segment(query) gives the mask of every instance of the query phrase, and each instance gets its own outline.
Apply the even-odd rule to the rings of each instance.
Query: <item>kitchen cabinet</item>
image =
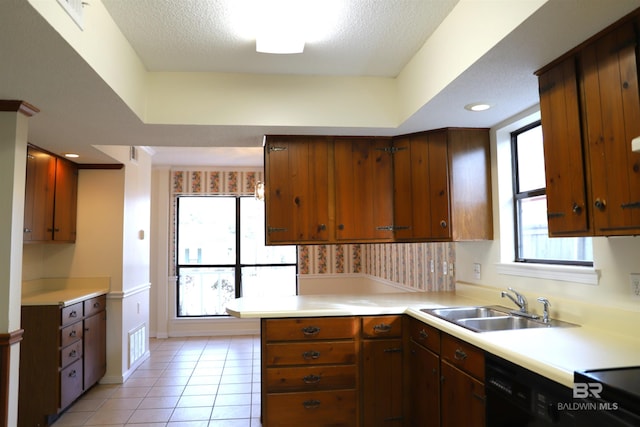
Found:
[[[359,241],[393,241],[393,161],[390,138],[362,137],[341,137],[334,140],[335,184],[336,240],[340,242]]]
[[[585,236],[633,235],[640,233],[640,153],[631,152],[631,139],[640,136],[640,101],[637,66],[637,35],[633,23],[626,20],[608,29],[572,51],[569,55],[558,60],[538,72],[539,80],[541,116],[544,140],[547,189],[549,235],[554,236]]]
[[[441,422],[442,427],[455,427],[459,426],[480,427],[485,426],[485,405],[486,399],[484,383],[485,367],[484,353],[479,349],[465,342],[446,334],[442,334],[441,339]]]
[[[489,144],[488,130],[455,128],[424,132],[396,137],[341,137],[267,136],[265,147],[266,199],[268,244],[304,244],[366,242],[399,242],[481,240],[492,239],[491,192]]]
[[[329,165],[330,145],[327,137],[281,136],[268,136],[265,145],[265,173],[266,205],[266,238],[268,244],[284,244],[300,242],[322,243],[329,239],[329,206]]]
[[[277,426],[359,426],[360,409],[359,342],[360,323],[357,317],[326,317],[328,318],[266,319],[261,320],[262,366],[262,425],[266,427]]]
[[[24,229],[23,238],[25,242],[74,242],[76,237],[77,189],[78,170],[74,163],[57,157],[29,145],[27,153],[27,159],[25,189]]]
[[[440,331],[414,318],[407,317],[406,322],[408,326],[408,351],[405,358],[407,368],[405,372],[405,392],[406,400],[405,405],[407,417],[405,424],[410,426],[431,427],[440,427]]]
[[[394,137],[394,219],[395,241],[434,240],[481,240],[492,239],[491,193],[489,145],[489,134],[487,129],[474,129],[452,128]]]
[[[362,373],[363,425],[368,427],[385,426],[402,426],[404,422],[403,411],[403,351],[402,328],[403,316],[398,315],[390,316],[370,316],[362,317]]]
[[[106,371],[106,296],[102,295],[62,307],[55,305],[22,306],[21,320],[24,333],[20,354],[20,374],[18,415],[19,425],[30,426],[47,426],[63,411],[102,377]]]

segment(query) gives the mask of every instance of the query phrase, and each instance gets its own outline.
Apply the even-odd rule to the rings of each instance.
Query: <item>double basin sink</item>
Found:
[[[521,315],[514,311],[504,307],[498,306],[481,306],[479,307],[462,307],[444,308],[422,309],[422,311],[448,321],[476,332],[484,332],[538,328],[577,326],[570,323],[555,320],[551,320],[544,322],[540,319]]]

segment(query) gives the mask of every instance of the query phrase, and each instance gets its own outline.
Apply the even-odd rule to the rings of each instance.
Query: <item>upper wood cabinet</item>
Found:
[[[24,227],[23,238],[25,242],[74,242],[76,237],[77,191],[77,185],[78,173],[76,165],[69,161],[62,159],[30,146],[27,152],[27,159],[25,189]]]
[[[394,139],[394,221],[396,241],[440,240],[483,240],[492,239],[491,190],[489,146],[489,134],[487,129],[452,128],[401,136]]]
[[[341,137],[267,136],[265,146],[265,168],[267,231],[267,244],[374,242],[406,242],[492,239],[492,232],[489,138],[487,129],[443,129],[395,137]]]
[[[550,236],[619,235],[631,235],[640,233],[640,153],[631,152],[631,139],[640,136],[640,102],[636,55],[638,39],[633,23],[626,20],[579,47],[572,53],[539,72],[540,103],[545,155],[549,232]]]
[[[393,241],[393,205],[391,195],[393,191],[393,159],[391,153],[391,138],[357,137],[341,137],[335,139],[335,176],[336,240],[341,241],[373,240],[380,241]]]
[[[303,242],[312,242],[321,243],[329,240],[329,145],[327,137],[276,136],[268,137],[265,146],[265,161],[266,217],[267,243],[273,244]]]

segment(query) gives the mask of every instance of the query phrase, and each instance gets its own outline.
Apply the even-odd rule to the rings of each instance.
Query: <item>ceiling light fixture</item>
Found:
[[[258,3],[260,10],[256,41],[256,51],[261,53],[284,54],[289,54],[302,53],[305,45],[305,24],[306,20],[305,1],[295,0],[274,0],[272,1],[262,1]]]
[[[69,158],[79,158],[79,155],[74,153],[67,153],[63,155],[66,157]]]
[[[492,106],[486,103],[473,103],[465,106],[464,108],[470,111],[477,112],[488,110]]]

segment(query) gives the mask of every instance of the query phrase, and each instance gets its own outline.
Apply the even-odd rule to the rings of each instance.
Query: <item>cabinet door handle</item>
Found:
[[[583,208],[579,205],[576,203],[574,203],[572,207],[572,212],[578,215],[580,215],[582,212]]]
[[[595,200],[594,205],[598,210],[603,211],[606,207],[606,201],[598,198],[598,199]]]
[[[441,228],[447,228],[447,222],[445,220],[441,220],[440,223]]]
[[[317,335],[320,331],[320,327],[316,326],[307,326],[301,329],[303,334],[306,336],[313,336]]]
[[[310,399],[312,400],[307,400],[303,402],[303,405],[305,409],[315,409],[319,407],[321,403],[320,401],[315,399]]]
[[[93,308],[99,308],[101,306],[100,302],[96,302],[93,304]]]
[[[306,384],[315,384],[320,382],[321,378],[320,376],[312,374],[308,375],[303,377],[303,382]]]
[[[73,350],[69,353],[69,357],[76,357],[77,353],[77,352],[75,349]]]
[[[77,335],[77,331],[75,330],[73,330],[69,332],[69,337],[76,337]]]
[[[319,358],[320,356],[320,352],[316,351],[307,351],[301,354],[305,360],[314,360]]]
[[[72,378],[77,376],[77,374],[76,370],[71,371],[68,375],[68,377]]]
[[[373,329],[374,333],[387,333],[391,331],[392,330],[392,326],[390,324],[386,324],[382,323],[383,324],[378,324],[373,326]]]
[[[419,331],[419,338],[420,340],[424,340],[428,339],[429,336],[427,332],[423,329]]]
[[[456,349],[454,353],[454,359],[459,360],[461,361],[466,359],[467,358],[467,354],[462,350],[460,349]]]

